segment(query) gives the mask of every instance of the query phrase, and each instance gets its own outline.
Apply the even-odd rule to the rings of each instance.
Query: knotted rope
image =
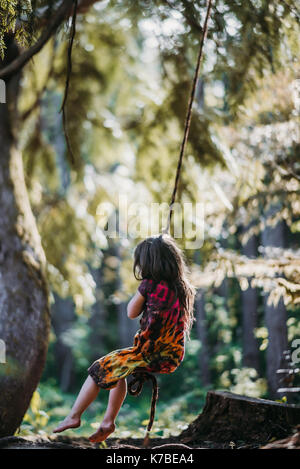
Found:
[[[151,430],[154,420],[155,416],[156,404],[158,397],[158,388],[157,381],[156,377],[152,374],[146,371],[142,370],[137,370],[131,375],[132,379],[128,384],[128,393],[133,396],[137,396],[141,393],[143,386],[146,381],[152,381],[152,395],[149,421],[147,427],[147,432],[144,441],[144,446],[147,446],[148,442],[148,436]]]

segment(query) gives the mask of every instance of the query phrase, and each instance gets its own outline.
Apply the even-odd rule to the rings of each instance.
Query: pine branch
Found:
[[[59,27],[69,16],[72,12],[73,0],[64,0],[52,18],[46,24],[46,29],[41,34],[39,38],[35,44],[27,49],[8,65],[0,69],[0,79],[8,78],[23,68],[34,55],[38,53],[55,33]],[[77,11],[77,13],[85,13],[92,4],[96,2],[96,0],[82,0],[79,4]]]
[[[71,10],[73,5],[73,0],[64,0],[60,7],[54,16],[49,22],[46,30],[44,30],[35,44],[26,50],[8,65],[0,70],[0,79],[7,78],[16,73],[25,66],[28,61],[37,53],[39,52],[52,36],[65,19]]]
[[[246,200],[242,202],[242,206],[246,207],[249,204],[254,200],[258,199],[260,198],[264,200],[269,196],[273,196],[278,195],[284,197],[285,197],[292,194],[300,195],[300,190],[298,189],[292,190],[280,189],[276,189],[278,190],[270,191],[262,191],[250,196]]]
[[[193,28],[202,33],[202,26],[198,23],[195,20],[192,15],[187,14],[186,11],[179,10],[176,6],[174,3],[174,5],[168,0],[164,0],[164,2],[169,8],[179,12],[185,18],[189,25],[191,25]]]

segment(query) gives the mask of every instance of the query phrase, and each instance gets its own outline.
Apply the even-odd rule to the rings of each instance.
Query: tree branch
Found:
[[[295,190],[276,189],[278,190],[270,191],[262,191],[255,194],[249,197],[244,201],[242,202],[242,206],[246,206],[254,200],[260,198],[264,198],[268,196],[272,197],[273,196],[278,195],[283,196],[287,196],[293,194],[299,195],[300,194],[300,190],[295,189]]]
[[[7,78],[14,74],[24,67],[27,63],[34,55],[40,51],[47,42],[53,35],[66,18],[67,19],[72,12],[74,3],[73,0],[64,0],[54,15],[47,24],[46,28],[41,34],[39,38],[35,44],[26,50],[8,65],[0,69],[0,79]],[[95,3],[96,0],[82,0],[79,4],[77,11],[77,13],[85,13],[91,5]]]
[[[68,50],[67,73],[65,91],[61,108],[63,120],[63,127],[66,141],[68,150],[71,158],[71,162],[74,167],[75,164],[75,160],[70,141],[67,128],[66,105],[69,87],[69,85],[72,69],[72,51],[74,39],[76,31],[76,26],[77,10],[78,0],[74,0],[74,7],[73,11],[72,24],[70,34]]]
[[[168,0],[164,0],[164,2],[169,8],[174,10],[180,13],[187,21],[193,28],[202,33],[202,26],[196,22],[194,18],[190,15],[186,13],[186,11],[179,10],[179,9]]]
[[[64,0],[60,7],[57,11],[53,18],[49,21],[47,29],[42,33],[36,43],[32,46],[26,50],[8,65],[1,70],[0,71],[0,78],[7,78],[15,73],[25,66],[28,61],[37,53],[39,52],[55,32],[64,20],[72,8],[73,4],[73,0]]]

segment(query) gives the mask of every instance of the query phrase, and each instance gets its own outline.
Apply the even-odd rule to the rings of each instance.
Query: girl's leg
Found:
[[[115,429],[115,420],[118,414],[127,393],[127,383],[125,378],[119,380],[117,386],[110,390],[108,405],[102,422],[99,428],[89,439],[93,442],[99,442],[105,440]]]
[[[82,387],[72,408],[69,414],[53,431],[55,433],[61,432],[69,428],[76,428],[80,426],[80,418],[82,414],[90,404],[94,401],[97,396],[99,392],[99,388],[91,377],[92,376],[88,376]]]

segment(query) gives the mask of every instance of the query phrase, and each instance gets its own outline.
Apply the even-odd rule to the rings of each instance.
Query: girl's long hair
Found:
[[[186,333],[188,337],[194,321],[193,309],[195,293],[195,289],[188,279],[188,270],[184,255],[171,236],[167,234],[163,234],[147,238],[138,244],[134,252],[134,262],[133,269],[134,275],[137,280],[141,280],[146,278],[151,279],[155,282],[159,282],[164,279],[175,292],[175,301],[179,298],[180,309],[184,320]]]

